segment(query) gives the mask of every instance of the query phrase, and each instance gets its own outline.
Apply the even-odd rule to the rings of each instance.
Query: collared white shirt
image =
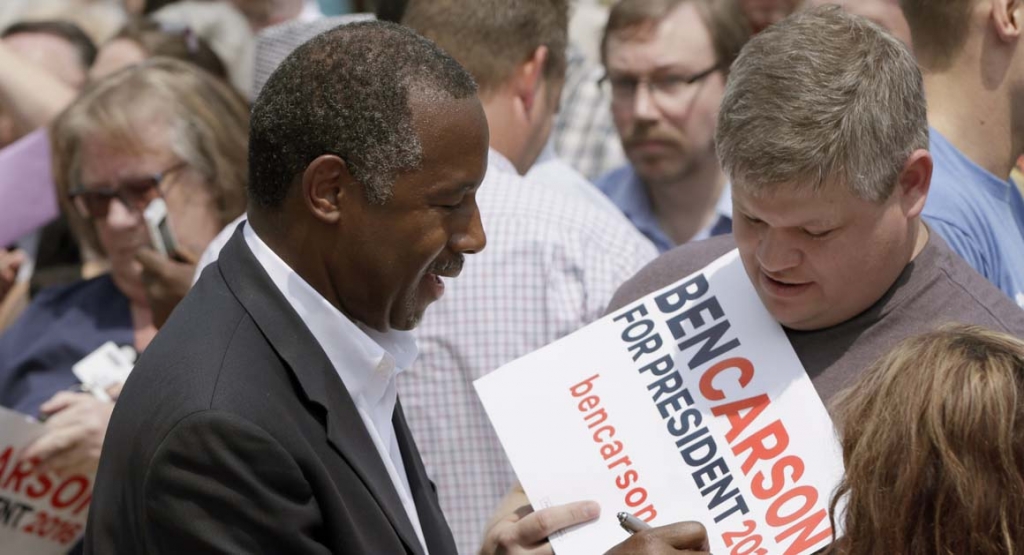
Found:
[[[421,357],[398,379],[404,409],[431,478],[437,483],[441,505],[462,554],[477,553],[487,520],[516,477],[472,387],[472,381],[601,317],[617,287],[657,255],[654,247],[618,211],[599,209],[580,189],[568,183],[542,182],[518,175],[511,162],[492,149],[486,177],[476,196],[488,244],[482,252],[468,256],[461,276],[446,281],[446,294],[427,309],[420,325],[415,331]]]
[[[417,355],[416,341],[410,332],[395,330],[383,333],[352,321],[331,304],[293,270],[246,225],[243,234],[249,248],[288,302],[293,307],[324,351],[351,396],[400,498],[425,553],[427,548],[392,421],[397,399],[396,376],[411,366]]]

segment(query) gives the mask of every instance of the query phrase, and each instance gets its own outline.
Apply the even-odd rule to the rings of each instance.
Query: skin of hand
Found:
[[[488,525],[480,555],[553,555],[553,550],[547,540],[548,536],[560,530],[596,519],[600,513],[600,505],[591,501],[584,501],[551,507],[537,511],[533,510],[521,485],[517,483],[504,498]]]
[[[142,277],[154,324],[159,329],[164,324],[177,304],[186,296],[191,286],[197,263],[197,256],[178,247],[175,258],[164,257],[154,250],[146,248],[140,249],[136,254],[136,258],[143,268]]]
[[[708,538],[706,530],[703,525],[697,522],[682,522],[644,530],[633,535],[604,554],[606,555],[710,555]]]
[[[46,433],[35,441],[25,452],[26,458],[39,460],[37,470],[43,472],[53,472],[63,476],[78,474],[94,475],[97,469],[103,441],[114,403],[99,400],[91,394],[61,391],[41,406],[41,412],[48,417],[45,423]]]
[[[25,259],[24,253],[19,250],[8,251],[0,248],[0,301],[1,303],[14,284],[19,270]]]
[[[21,129],[32,130],[47,124],[65,108],[73,102],[77,95],[76,90],[44,69],[23,58],[0,40],[0,66],[5,69],[0,74],[0,101]]]

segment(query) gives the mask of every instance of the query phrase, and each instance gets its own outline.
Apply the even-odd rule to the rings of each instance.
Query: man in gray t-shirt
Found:
[[[825,7],[799,14],[765,31],[748,44],[734,66],[718,122],[716,145],[722,162],[733,183],[734,235],[679,247],[654,262],[619,289],[610,306],[613,310],[696,271],[733,248],[738,248],[747,274],[769,312],[786,327],[787,335],[825,402],[901,339],[952,322],[976,324],[1024,337],[1024,312],[974,271],[920,220],[929,189],[932,166],[920,72],[904,45],[865,20]]]
[[[902,339],[949,322],[976,324],[1024,338],[1024,313],[950,249],[939,235],[931,233],[925,246],[876,302],[859,314],[840,323],[822,329],[802,330],[786,329],[787,335],[821,397],[826,403],[863,370]],[[738,245],[731,235],[680,246],[657,259],[619,289],[611,303],[609,311],[617,310],[646,295],[697,271]]]

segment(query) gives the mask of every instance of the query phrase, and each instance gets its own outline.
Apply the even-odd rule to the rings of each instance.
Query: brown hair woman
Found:
[[[826,552],[845,555],[875,554],[946,554],[999,555],[1024,553],[1024,342],[1007,335],[977,327],[953,326],[903,341],[840,397],[835,409],[847,473],[832,502],[833,518],[844,520],[846,537]],[[836,511],[845,501],[845,511]]]

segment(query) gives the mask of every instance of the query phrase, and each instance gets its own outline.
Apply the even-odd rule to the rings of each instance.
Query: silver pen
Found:
[[[635,516],[627,512],[618,512],[617,517],[621,527],[631,535],[650,528],[648,524]]]

